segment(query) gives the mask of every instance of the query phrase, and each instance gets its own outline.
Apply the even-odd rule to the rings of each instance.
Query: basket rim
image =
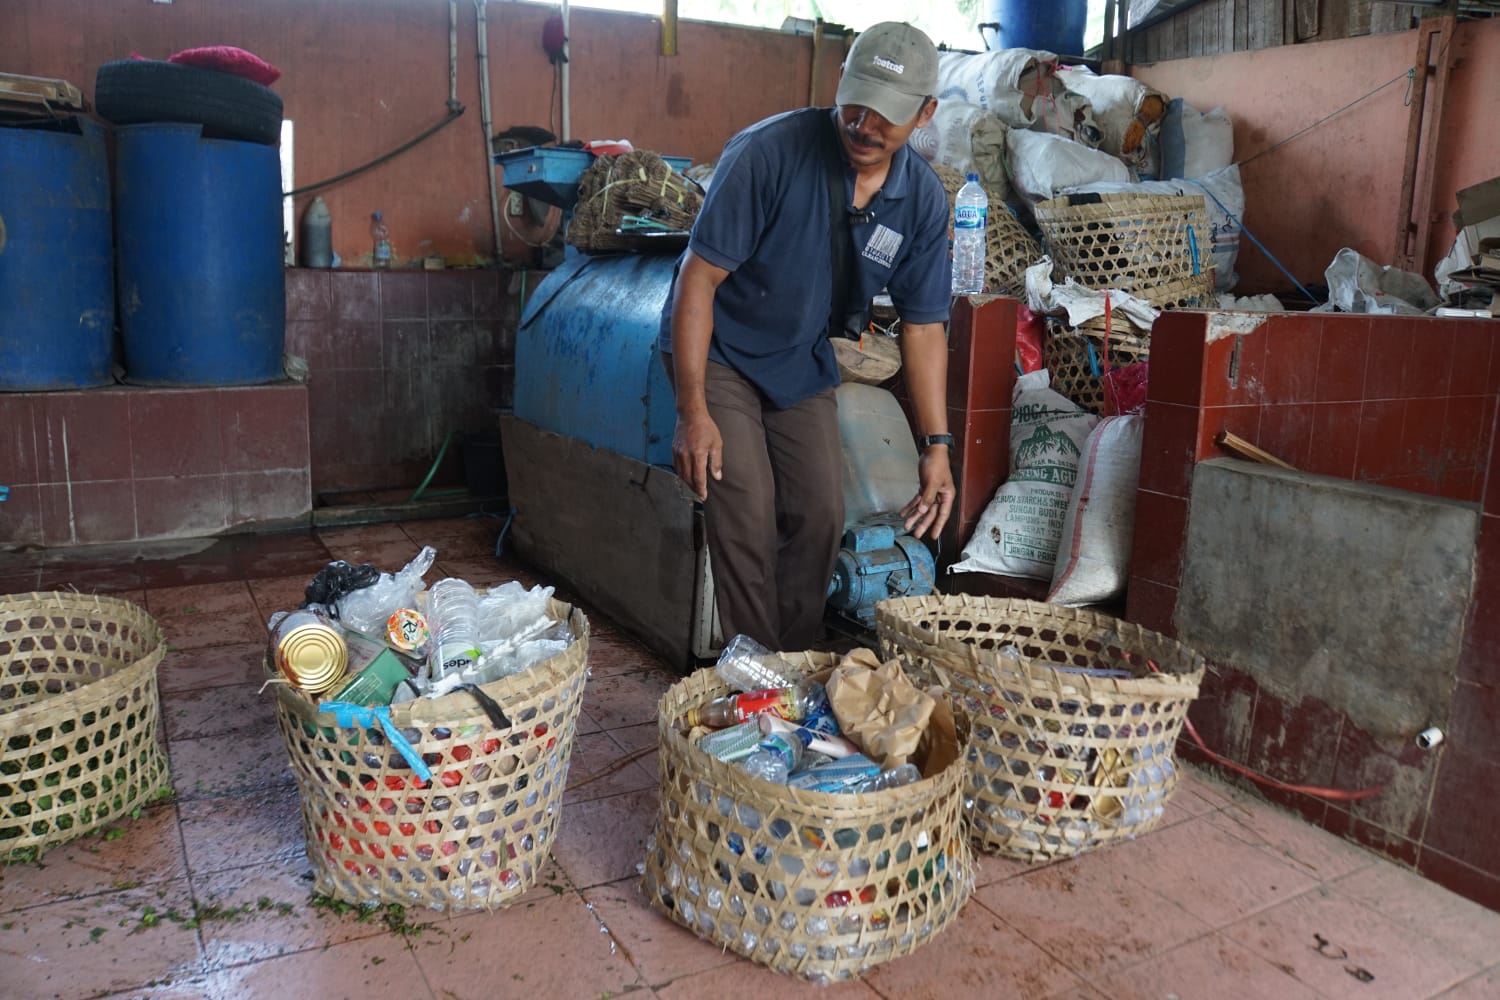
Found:
[[[165,637],[159,624],[140,604],[107,595],[88,594],[72,591],[57,591],[0,595],[0,615],[7,614],[11,605],[33,606],[44,609],[45,605],[19,603],[17,599],[40,598],[53,599],[53,610],[81,611],[110,606],[122,616],[130,616],[148,627],[147,638],[153,642],[146,653],[120,668],[100,677],[91,677],[69,690],[48,695],[11,710],[0,709],[0,738],[7,738],[20,732],[30,732],[51,721],[53,716],[76,717],[93,707],[114,700],[120,687],[134,687],[141,675],[154,673],[167,652]]]

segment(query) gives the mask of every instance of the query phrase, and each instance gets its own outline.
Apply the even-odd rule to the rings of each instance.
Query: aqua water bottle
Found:
[[[953,295],[978,294],[984,292],[988,198],[975,173],[969,173],[955,200],[954,241],[951,291]]]

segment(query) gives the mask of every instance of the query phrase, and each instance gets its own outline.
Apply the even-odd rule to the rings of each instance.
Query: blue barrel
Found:
[[[93,387],[110,383],[115,311],[109,178],[103,128],[85,119],[73,118],[42,127],[0,128],[0,300],[0,391],[35,391]]]
[[[999,24],[999,48],[1020,48],[1049,51],[1061,55],[1082,55],[1087,13],[1087,0],[988,0],[985,21]]]
[[[115,224],[121,328],[127,381],[134,384],[172,386],[257,384],[280,379],[283,366],[285,303],[279,150],[257,143],[202,138],[199,125],[151,124],[120,128],[116,151]]]
[[[676,256],[629,254],[593,257],[574,253],[538,285],[527,304],[516,335],[514,416],[546,430],[575,438],[647,464],[672,465],[671,446],[676,420],[674,397],[656,344],[662,308],[672,281]]]

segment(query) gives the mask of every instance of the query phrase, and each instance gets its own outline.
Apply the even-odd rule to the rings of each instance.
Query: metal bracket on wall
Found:
[[[1417,30],[1417,45],[1413,64],[1415,69],[1410,95],[1410,111],[1392,263],[1398,268],[1426,274],[1428,261],[1428,241],[1431,229],[1434,168],[1441,132],[1446,88],[1453,62],[1452,44],[1457,22],[1454,16],[1423,19]]]

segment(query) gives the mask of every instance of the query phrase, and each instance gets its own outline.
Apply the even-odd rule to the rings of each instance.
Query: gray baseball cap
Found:
[[[916,116],[925,98],[935,94],[938,80],[938,53],[931,39],[917,28],[902,22],[881,22],[859,34],[847,55],[836,95],[836,103],[841,106],[857,105],[870,108],[894,124],[904,125]]]

